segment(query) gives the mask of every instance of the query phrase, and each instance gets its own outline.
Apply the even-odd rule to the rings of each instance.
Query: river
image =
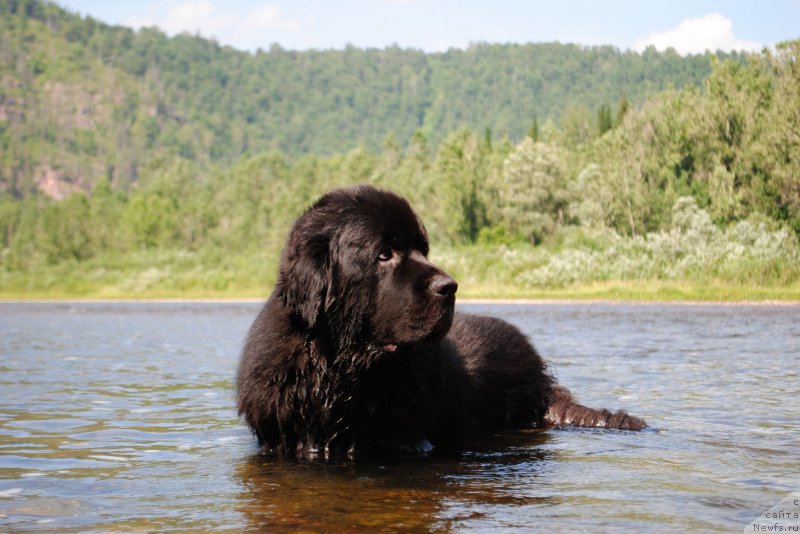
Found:
[[[588,430],[504,433],[475,442],[459,456],[398,456],[334,462],[282,460],[258,455],[254,438],[236,418],[233,382],[243,338],[260,305],[247,303],[0,303],[0,530],[78,532],[196,530],[235,531],[355,530],[482,531],[489,529],[543,531],[739,531],[800,487],[800,306],[576,303],[562,304],[458,304],[461,311],[494,315],[519,325],[553,367],[555,374],[586,405],[623,409],[645,418],[654,429],[640,433]]]

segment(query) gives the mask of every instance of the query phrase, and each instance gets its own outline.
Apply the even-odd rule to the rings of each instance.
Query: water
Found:
[[[737,531],[800,487],[800,357],[800,307],[576,304],[506,305],[460,305],[460,310],[501,316],[522,328],[556,369],[556,374],[586,405],[627,408],[659,430],[640,433],[582,430],[539,433],[509,432],[475,443],[459,457],[382,457],[356,462],[301,462],[260,457],[249,431],[236,420],[232,382],[242,341],[259,304],[0,304],[0,530],[80,531],[221,530],[476,530],[544,530]]]

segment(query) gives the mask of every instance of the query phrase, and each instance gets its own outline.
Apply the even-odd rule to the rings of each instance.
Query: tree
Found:
[[[125,218],[128,229],[132,235],[136,244],[143,249],[163,247],[173,243],[178,229],[176,217],[176,199],[164,196],[157,191],[146,191],[146,192],[134,194],[128,204],[125,214]]]
[[[775,205],[771,211],[768,207],[765,211],[779,220],[784,220],[793,228],[796,233],[800,233],[800,39],[779,44],[774,59],[767,54],[767,59],[776,76],[773,86],[774,93],[769,110],[764,118],[765,122],[769,127],[764,129],[760,142],[750,147],[751,158],[755,160],[758,155],[763,155],[760,162],[769,173],[769,181],[764,185],[765,193],[774,199],[774,204],[768,199],[762,205]]]
[[[595,128],[593,122],[589,109],[583,106],[568,105],[561,117],[561,130],[569,147],[573,147],[587,143],[594,137]]]
[[[651,146],[652,140],[643,133],[648,126],[647,121],[631,121],[624,127],[611,130],[608,134],[596,139],[588,148],[586,155],[588,161],[580,171],[576,180],[571,185],[571,196],[570,213],[582,223],[592,226],[607,225],[624,234],[635,236],[646,232],[651,211],[652,189],[646,177],[650,171]]]
[[[623,93],[619,100],[616,114],[614,122],[614,127],[619,127],[627,114],[630,108],[630,104],[626,93]]]
[[[540,135],[540,131],[538,121],[536,117],[534,117],[532,124],[528,132],[528,136],[533,142],[537,142],[541,140]]]
[[[2,195],[0,198],[0,261],[2,261],[2,252],[11,246],[18,229],[22,206],[20,202],[7,195]]]
[[[485,181],[484,151],[478,138],[470,129],[462,129],[446,138],[439,149],[435,163],[435,171],[440,191],[438,195],[438,209],[434,210],[437,215],[432,224],[434,231],[441,231],[450,242],[474,242],[481,227],[485,226],[485,211],[478,198],[477,190]]]
[[[579,173],[576,179],[571,185],[571,192],[570,197],[573,199],[569,207],[569,212],[581,225],[594,228],[601,228],[613,225],[613,211],[614,194],[613,187],[601,166],[595,163],[590,163]]]
[[[598,135],[602,136],[606,132],[614,126],[612,118],[611,109],[607,104],[603,104],[598,110],[597,119],[597,127]]]
[[[73,194],[62,201],[49,204],[43,211],[41,221],[41,245],[51,263],[57,263],[63,260],[85,260],[92,256],[94,252],[90,238],[89,202],[85,194]]]
[[[709,161],[703,165],[709,167],[710,176],[718,182],[713,185],[719,186],[719,178],[723,177],[722,173],[713,174],[715,167],[721,165],[727,173],[732,174],[733,184],[732,195],[740,199],[744,213],[759,211],[776,216],[771,207],[776,205],[775,192],[770,188],[772,162],[765,158],[765,133],[777,128],[780,120],[775,124],[769,124],[766,119],[772,107],[773,77],[765,63],[757,61],[744,65],[732,62],[715,62],[710,76],[706,82],[702,108],[708,124],[704,143],[699,145],[705,149]]]
[[[563,223],[567,197],[565,179],[565,165],[561,150],[553,144],[535,143],[529,138],[525,138],[504,161],[504,184],[500,194],[501,212],[505,224],[511,232],[521,234],[533,243],[538,243],[553,232],[557,225]]]
[[[125,200],[121,192],[113,191],[107,177],[100,180],[93,189],[89,201],[89,209],[87,215],[90,221],[89,236],[94,250],[98,252],[108,252],[125,250],[129,244],[129,236],[123,230],[119,214],[125,211]]]
[[[713,169],[708,179],[709,185],[710,202],[709,211],[714,220],[721,223],[726,223],[733,220],[741,214],[741,208],[740,195],[737,193],[735,185],[735,175],[722,164],[717,164]]]

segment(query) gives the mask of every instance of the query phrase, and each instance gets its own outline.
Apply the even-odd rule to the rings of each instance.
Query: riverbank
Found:
[[[800,276],[794,261],[744,263],[735,269],[733,264],[722,262],[679,274],[674,261],[661,268],[645,268],[652,261],[643,256],[630,264],[639,267],[614,270],[600,268],[611,262],[567,260],[568,251],[554,255],[538,247],[518,248],[473,246],[446,250],[430,256],[459,282],[458,299],[556,301],[737,302],[800,302]],[[265,300],[275,283],[278,256],[265,251],[226,255],[216,255],[201,251],[168,251],[153,250],[92,258],[87,260],[35,265],[27,270],[0,270],[0,300],[235,300]]]
[[[800,283],[782,287],[765,287],[743,286],[720,283],[701,284],[690,282],[634,281],[611,281],[602,283],[582,284],[559,288],[530,288],[501,285],[462,284],[458,291],[459,302],[516,303],[615,302],[686,303],[776,304],[800,304]],[[19,291],[0,290],[0,302],[55,301],[106,302],[118,301],[179,302],[263,302],[271,292],[271,287],[238,288],[231,291],[196,288],[184,291],[173,289],[153,288],[137,291],[130,291],[120,287],[107,286],[74,291],[67,287],[52,287],[45,290]]]

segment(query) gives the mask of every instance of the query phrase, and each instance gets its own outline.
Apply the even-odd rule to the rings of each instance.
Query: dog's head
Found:
[[[359,345],[381,347],[388,351],[424,341],[434,341],[443,337],[451,327],[457,282],[427,259],[428,243],[426,230],[405,199],[393,193],[362,185],[333,191],[325,195],[295,222],[282,257],[276,295],[310,329],[325,328],[339,345]]]

